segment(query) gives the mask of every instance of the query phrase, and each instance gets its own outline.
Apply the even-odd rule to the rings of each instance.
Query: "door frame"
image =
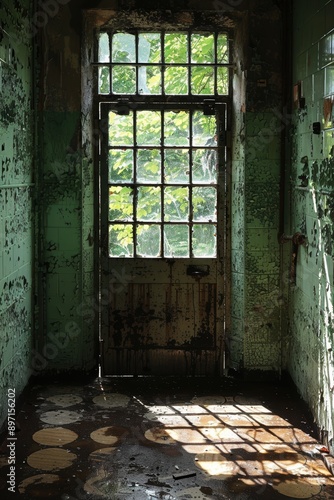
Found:
[[[102,131],[98,152],[99,161],[98,176],[99,192],[98,217],[100,241],[99,267],[100,325],[100,356],[102,373],[105,377],[104,362],[104,347],[105,337],[102,329],[106,327],[107,305],[110,299],[106,296],[110,290],[110,284],[106,288],[104,276],[109,266],[110,259],[108,249],[108,208],[107,203],[103,204],[102,185],[108,185],[108,177],[106,165],[106,161],[102,161],[103,147],[102,149],[103,136],[106,132],[106,118],[109,111],[121,106],[128,106],[130,110],[144,109],[148,110],[179,110],[183,109],[187,110],[211,108],[206,114],[212,114],[213,108],[217,117],[219,115],[224,117],[216,120],[219,125],[218,142],[219,157],[220,161],[217,179],[217,196],[224,199],[218,202],[223,205],[222,216],[224,220],[219,222],[223,225],[222,241],[217,247],[217,263],[223,271],[221,288],[223,292],[220,298],[223,310],[223,338],[219,340],[224,346],[221,352],[222,357],[220,366],[215,375],[222,375],[225,370],[225,357],[227,326],[229,322],[229,312],[226,307],[230,303],[229,298],[230,254],[228,217],[229,195],[229,161],[228,156],[229,152],[227,140],[228,136],[227,132],[229,119],[228,104],[225,100],[217,100],[204,98],[189,99],[190,102],[183,102],[187,100],[182,98],[182,102],[162,102],[147,103],[147,99],[138,101],[134,95],[134,99],[110,99],[101,98],[99,104],[99,130]],[[194,262],[201,266],[201,258],[196,258]],[[158,261],[164,261],[169,260],[161,256]]]

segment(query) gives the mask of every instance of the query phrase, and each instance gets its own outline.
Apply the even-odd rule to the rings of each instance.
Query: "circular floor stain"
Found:
[[[40,415],[40,420],[48,424],[55,425],[64,425],[72,423],[79,421],[83,416],[79,413],[74,411],[62,410],[57,410],[53,411],[49,411],[44,413]]]
[[[57,395],[49,397],[48,397],[46,401],[53,403],[58,406],[63,407],[63,408],[72,406],[80,403],[84,400],[79,396],[71,394],[63,394],[61,395]]]
[[[209,445],[205,452],[196,455],[195,460],[195,465],[203,471],[210,476],[231,476],[239,472],[239,468],[237,464],[231,460],[226,459],[214,446]]]
[[[298,478],[294,480],[287,480],[283,482],[274,483],[272,487],[281,494],[287,497],[296,499],[297,498],[305,499],[312,498],[312,496],[319,494],[322,488],[320,484],[316,484],[316,479]]]
[[[107,458],[117,450],[117,448],[115,447],[105,447],[107,448],[103,448],[96,450],[89,455],[89,459],[97,463],[104,463]]]
[[[59,448],[47,448],[35,452],[28,456],[27,461],[28,465],[36,469],[44,470],[48,471],[64,469],[71,466],[73,462],[77,457],[74,453],[72,453],[67,450]]]
[[[18,487],[18,489],[21,494],[25,493],[27,488],[30,486],[32,486],[52,484],[58,481],[59,481],[59,476],[54,474],[39,474],[27,478],[20,483]]]
[[[40,444],[50,446],[61,446],[72,442],[78,438],[78,435],[74,432],[68,429],[60,427],[50,428],[42,429],[34,433],[32,437],[34,441]]]
[[[106,444],[113,445],[119,441],[123,437],[128,433],[127,429],[122,427],[114,426],[110,426],[106,427],[100,428],[94,431],[90,435],[91,439],[101,444]]]
[[[176,442],[171,436],[164,428],[160,427],[154,427],[150,429],[148,429],[145,433],[145,438],[156,443],[167,445],[176,443]]]
[[[126,407],[131,399],[127,396],[122,394],[114,393],[105,393],[100,395],[93,398],[93,402],[97,405],[105,408],[122,407]]]
[[[203,444],[207,442],[207,438],[205,435],[205,431],[209,432],[209,429],[202,429],[199,431],[193,428],[167,428],[166,431],[171,438],[180,443],[189,444]],[[212,433],[215,430],[210,429]]]

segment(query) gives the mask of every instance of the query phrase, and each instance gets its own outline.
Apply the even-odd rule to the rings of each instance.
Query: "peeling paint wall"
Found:
[[[319,427],[323,432],[323,438],[333,449],[334,425],[334,339],[333,316],[334,200],[333,194],[334,182],[334,132],[333,106],[334,92],[333,80],[334,64],[334,1],[320,1],[314,4],[295,0],[294,11],[293,84],[300,82],[300,95],[305,101],[296,102],[291,130],[292,154],[291,183],[291,233],[298,231],[307,236],[307,244],[299,248],[297,259],[295,286],[290,286],[289,297],[290,308],[289,315],[290,330],[289,357],[289,370],[303,397],[309,404]],[[318,123],[320,127],[319,133],[313,133],[313,125]]]
[[[33,174],[32,67],[32,40],[26,29],[27,23],[31,15],[29,1],[13,2],[8,0],[1,6],[0,40],[0,93],[1,97],[0,110],[0,425],[4,422],[7,410],[8,388],[14,388],[18,397],[25,386],[31,373],[30,366],[30,354],[32,347],[32,330],[33,308],[32,302],[34,245],[33,234],[34,225],[32,208],[34,195]]]
[[[255,2],[250,2],[249,10],[236,35],[236,67],[234,97],[234,112],[232,181],[232,327],[228,341],[230,366],[236,370],[243,369],[247,371],[271,371],[277,374],[281,369],[281,313],[282,301],[280,283],[280,251],[277,237],[279,229],[279,207],[282,125],[281,119],[282,99],[282,12],[275,2]]]
[[[39,196],[37,202],[40,236],[38,280],[40,317],[36,335],[39,356],[35,356],[35,363],[42,373],[88,371],[97,366],[98,358],[97,346],[98,338],[96,329],[98,310],[98,295],[94,293],[94,274],[93,185],[93,173],[92,160],[83,143],[81,125],[85,117],[81,113],[81,17],[80,2],[55,1],[53,10],[48,13],[40,2],[40,15],[45,21],[36,38],[39,56],[39,114],[38,118],[39,140]]]

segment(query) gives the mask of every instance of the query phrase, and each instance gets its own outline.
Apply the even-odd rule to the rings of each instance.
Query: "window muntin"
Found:
[[[213,33],[205,32],[161,32],[157,33],[143,32],[132,33],[124,32],[100,32],[98,38],[98,94],[132,95],[227,95],[229,90],[229,61],[228,38],[227,33]]]
[[[177,111],[136,109],[129,111],[129,115],[119,115],[115,109],[108,112],[108,143],[106,155],[108,164],[109,206],[109,256],[114,257],[187,257],[216,256],[217,194],[217,130],[216,117],[199,110],[182,109]]]

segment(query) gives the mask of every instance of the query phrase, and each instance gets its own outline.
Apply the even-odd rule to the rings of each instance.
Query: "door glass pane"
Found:
[[[193,182],[200,183],[216,183],[217,175],[217,149],[198,149],[193,151],[193,166],[192,170]]]
[[[112,89],[113,93],[118,94],[134,94],[136,91],[136,75],[134,66],[124,65],[122,66],[118,65],[114,65],[112,72]]]
[[[160,146],[161,142],[161,117],[160,112],[152,111],[137,111],[136,136],[136,141],[138,146],[144,146],[149,145]]]
[[[216,226],[212,225],[199,224],[195,224],[193,227],[192,241],[193,255],[195,257],[214,257],[216,254]]]
[[[188,188],[182,187],[167,187],[164,191],[164,211],[165,221],[189,221],[189,197]]]
[[[192,198],[193,206],[193,220],[196,221],[208,221],[208,222],[216,220],[216,196],[217,190],[213,187],[194,187],[192,192],[193,194]]]
[[[133,220],[133,189],[128,187],[115,186],[111,186],[109,189],[109,221],[128,221]]]
[[[183,33],[165,33],[165,62],[170,64],[171,63],[188,63],[188,35]]]
[[[113,150],[109,150],[109,182],[119,183],[126,182],[133,182],[133,151],[130,149],[115,149]]]
[[[183,225],[169,224],[164,226],[164,253],[165,257],[189,257],[189,229],[188,225]]]
[[[209,63],[214,64],[214,35],[209,33],[205,33],[199,34],[200,33],[195,33],[191,35],[191,63]]]
[[[152,149],[142,149],[137,152],[137,182],[156,183],[160,183],[161,179],[161,155],[160,150]]]
[[[159,33],[140,33],[138,36],[138,63],[161,63],[161,38]]]
[[[164,144],[167,146],[189,146],[189,113],[185,111],[180,111],[178,112],[165,112],[164,121]]]
[[[109,226],[109,253],[110,257],[133,257],[134,246],[133,245],[133,228],[131,224],[113,224]]]
[[[112,36],[112,62],[132,63],[136,62],[135,53],[135,35],[127,33],[117,33]]]
[[[109,145],[114,146],[122,146],[133,145],[133,117],[131,113],[128,115],[119,115],[114,112],[109,112]]]
[[[192,124],[193,130],[193,146],[217,146],[216,129],[216,120],[215,116],[211,115],[204,115],[202,111],[197,111],[193,113],[193,120]]]
[[[189,93],[188,84],[188,68],[180,66],[174,66],[172,67],[166,67],[164,75],[165,77],[164,90],[166,95],[185,95]]]
[[[160,187],[146,186],[138,186],[137,209],[137,219],[140,221],[161,221],[161,191]]]
[[[214,68],[211,66],[197,66],[191,68],[191,90],[192,94],[198,94],[205,95],[214,94]]]
[[[189,183],[189,149],[170,149],[165,151],[165,162],[164,179],[165,183]]]
[[[138,256],[143,257],[156,257],[160,256],[161,252],[161,233],[159,225],[137,225],[137,245],[136,252]]]

